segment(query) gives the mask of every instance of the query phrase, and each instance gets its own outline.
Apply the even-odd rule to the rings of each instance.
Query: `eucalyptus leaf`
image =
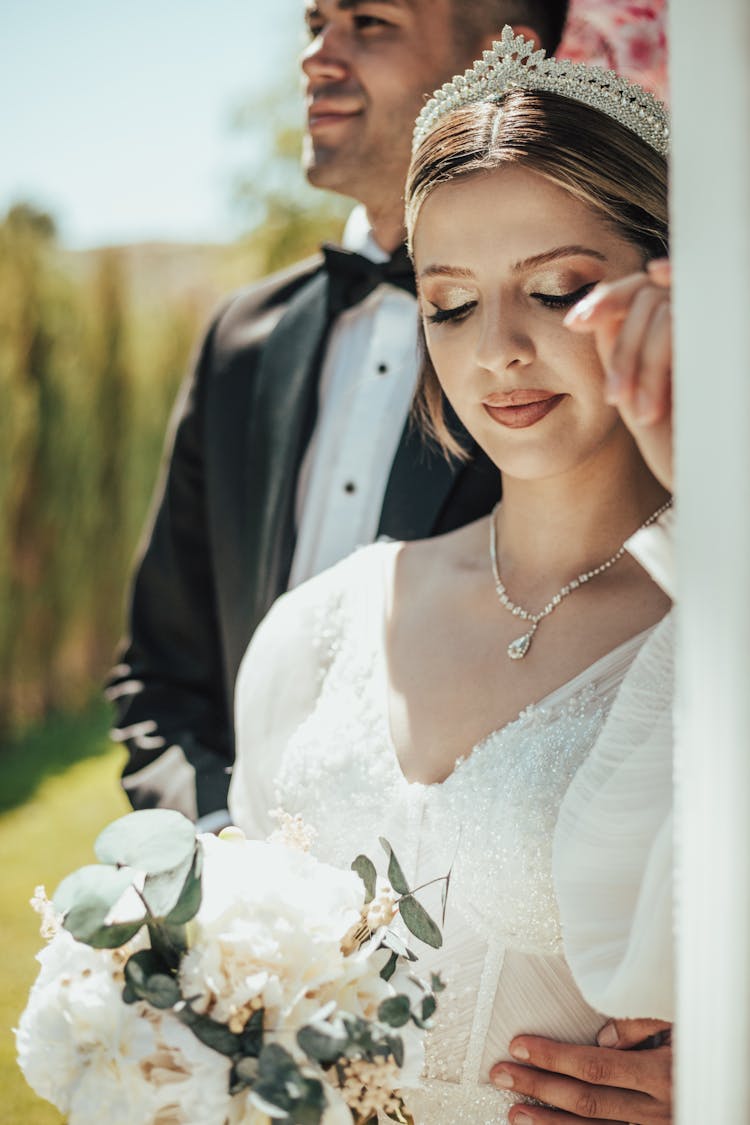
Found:
[[[173,969],[177,969],[182,956],[187,951],[187,932],[185,926],[171,926],[166,920],[152,919],[148,922],[148,926],[151,948]]]
[[[442,946],[442,935],[439,928],[419,902],[411,895],[407,895],[399,901],[399,912],[405,924],[412,934],[426,944],[436,949]]]
[[[151,975],[168,971],[166,964],[152,949],[143,949],[132,954],[126,963],[124,969],[125,981],[137,990],[141,989]]]
[[[230,1080],[230,1094],[234,1095],[253,1085],[257,1078],[258,1072],[258,1065],[257,1058],[249,1057],[243,1057],[235,1063],[232,1069]]]
[[[360,876],[365,887],[366,894],[365,903],[369,903],[375,898],[377,874],[375,866],[367,856],[362,854],[356,857],[350,867]]]
[[[53,904],[57,912],[63,916],[64,926],[78,940],[89,944],[105,927],[106,918],[133,881],[134,872],[109,866],[90,865],[79,869],[64,879],[58,887],[53,897]],[[136,932],[144,922],[142,918],[137,924]]]
[[[167,916],[166,920],[169,925],[183,925],[190,921],[197,913],[200,907],[202,899],[202,884],[201,880],[203,861],[203,852],[199,841],[196,848],[193,860],[175,906]]]
[[[195,828],[191,821],[176,811],[164,809],[148,809],[135,812],[120,818],[105,828],[96,840],[95,851],[101,862],[133,867],[152,876],[177,869],[192,857],[195,846]]]
[[[389,858],[388,875],[389,882],[395,891],[399,894],[410,894],[410,889],[407,883],[401,867],[389,842],[384,838],[380,836],[380,842],[386,853]]]
[[[118,923],[102,926],[89,937],[88,944],[94,948],[101,949],[116,949],[124,945],[138,933],[144,924],[144,918],[130,923]]]
[[[432,972],[431,975],[431,991],[437,995],[445,990],[446,987],[442,980],[441,976],[437,973]]]
[[[411,1008],[408,996],[398,995],[382,1001],[378,1009],[378,1018],[392,1027],[398,1028],[404,1026],[409,1020],[411,1016]]]
[[[130,985],[126,984],[122,993],[122,998],[123,1002],[129,1005],[137,1002],[139,998],[138,994],[134,991]]]
[[[400,1068],[404,1065],[405,1052],[402,1038],[399,1036],[391,1036],[389,1035],[386,1040],[389,1054],[393,1056],[396,1065]]]
[[[344,1055],[350,1044],[350,1037],[343,1022],[337,1020],[337,1024],[319,1023],[311,1023],[301,1028],[297,1033],[297,1043],[309,1058],[322,1063],[332,1062]]]
[[[421,1016],[422,1020],[427,1021],[435,1013],[437,1006],[436,998],[432,995],[428,995],[423,998],[421,1008]]]
[[[141,950],[131,956],[124,969],[126,985],[142,999],[147,1001],[155,1008],[162,1010],[171,1008],[182,999],[178,983],[162,960],[151,950]]]
[[[380,975],[383,980],[389,981],[393,975],[396,969],[398,961],[398,955],[394,952],[392,952],[387,962],[380,971]]]
[[[183,888],[192,868],[193,856],[189,856],[182,864],[172,870],[153,875],[148,875],[143,886],[142,895],[152,916],[158,919],[164,918],[174,910],[181,896]]]
[[[326,1108],[326,1099],[322,1083],[317,1078],[303,1077],[303,1091],[299,1102],[292,1111],[291,1118],[295,1125],[320,1125]]]
[[[289,1117],[304,1093],[304,1078],[291,1054],[278,1044],[273,1043],[265,1046],[259,1058],[259,1075],[250,1098],[261,1109],[259,1101],[264,1103],[267,1108],[262,1109],[269,1117]]]
[[[179,985],[173,977],[163,974],[155,974],[149,978],[143,997],[154,1007],[161,1010],[171,1009],[180,1001],[181,997]]]
[[[254,1011],[240,1034],[240,1049],[243,1056],[257,1059],[261,1052],[263,1043],[265,1009],[259,1009]]]
[[[181,1022],[191,1029],[194,1035],[205,1045],[228,1057],[232,1058],[239,1054],[240,1041],[238,1036],[231,1032],[227,1026],[204,1015],[197,1013],[186,1004],[184,1007],[177,1007],[176,1013]]]
[[[259,1060],[260,1077],[274,1079],[280,1078],[283,1082],[300,1077],[299,1069],[292,1055],[278,1043],[270,1043],[264,1047]]]

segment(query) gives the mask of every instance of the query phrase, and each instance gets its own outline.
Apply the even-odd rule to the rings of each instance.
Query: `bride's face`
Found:
[[[641,251],[615,234],[592,209],[539,175],[514,165],[439,186],[426,200],[419,215],[413,241],[422,315],[429,351],[444,392],[467,429],[504,473],[529,480],[571,471],[617,441],[631,448],[617,411],[603,401],[603,373],[592,336],[571,333],[562,325],[566,312],[598,282],[617,278],[643,268]]]

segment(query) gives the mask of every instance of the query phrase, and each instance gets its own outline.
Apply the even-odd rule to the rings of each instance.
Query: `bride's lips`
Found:
[[[527,428],[539,422],[558,406],[565,396],[542,390],[531,389],[527,390],[517,390],[489,396],[482,403],[485,410],[493,420],[508,428]]]

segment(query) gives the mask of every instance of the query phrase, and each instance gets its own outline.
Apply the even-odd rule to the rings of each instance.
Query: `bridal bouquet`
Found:
[[[46,946],[37,957],[42,966],[16,1033],[20,1066],[33,1089],[67,1115],[71,1125],[269,1125],[278,1121],[309,1125],[364,1125],[384,1117],[409,1122],[399,1090],[417,1085],[423,1062],[423,1038],[442,986],[435,975],[428,986],[410,971],[415,957],[391,925],[397,912],[408,930],[436,948],[441,942],[440,930],[415,898],[387,841],[388,880],[378,877],[371,859],[359,855],[347,872],[319,862],[308,853],[309,833],[299,820],[279,813],[283,827],[267,841],[249,841],[235,828],[218,836],[196,836],[193,825],[176,811],[152,810],[128,814],[104,830],[94,845],[100,864],[84,867],[64,880],[49,903],[40,888],[33,903],[41,913]]]

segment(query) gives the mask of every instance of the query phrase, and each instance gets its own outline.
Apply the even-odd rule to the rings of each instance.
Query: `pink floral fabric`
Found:
[[[649,89],[664,102],[668,101],[667,44],[667,0],[571,0],[569,18],[557,56],[579,62],[588,62],[611,69]]]

